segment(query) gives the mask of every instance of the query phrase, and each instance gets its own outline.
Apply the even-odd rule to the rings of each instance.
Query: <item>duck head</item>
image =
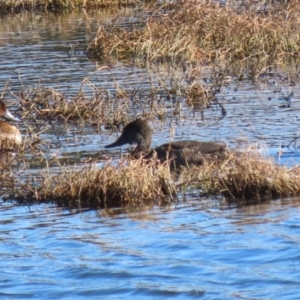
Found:
[[[152,131],[147,121],[145,120],[140,119],[136,119],[136,120],[130,123],[125,126],[120,137],[113,143],[105,146],[105,148],[110,148],[120,146],[127,144],[136,144],[136,148],[134,149],[134,153],[140,153],[145,152],[150,150],[151,143],[152,139]]]
[[[6,122],[0,121],[0,140],[8,140],[11,142],[19,144],[21,143],[22,139],[20,132],[17,127],[13,126]],[[15,121],[19,121],[19,119],[13,116],[9,110],[6,107],[5,103],[0,99],[0,117],[3,117],[9,120]]]
[[[5,104],[1,99],[0,102],[0,117],[3,117],[7,119],[7,120],[18,121],[20,120],[12,115],[12,114],[7,108]]]

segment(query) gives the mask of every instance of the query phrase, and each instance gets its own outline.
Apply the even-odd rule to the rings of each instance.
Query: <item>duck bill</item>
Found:
[[[13,116],[10,111],[6,109],[6,111],[4,115],[2,116],[5,118],[9,120],[15,121],[19,121],[19,119],[18,118]]]
[[[113,143],[105,146],[105,148],[111,148],[121,146],[128,143],[127,139],[125,139],[122,135]]]

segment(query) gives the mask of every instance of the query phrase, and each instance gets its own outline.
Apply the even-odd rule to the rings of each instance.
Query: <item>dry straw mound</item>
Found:
[[[255,202],[268,199],[272,199],[283,196],[296,195],[300,193],[300,167],[289,168],[275,164],[272,158],[265,158],[259,153],[253,150],[243,152],[228,152],[226,157],[222,162],[206,164],[202,167],[195,169],[191,172],[188,170],[184,170],[185,185],[199,188],[205,193],[223,194],[229,200],[235,202]]]
[[[65,207],[75,208],[90,207],[94,208],[105,207],[128,206],[133,207],[164,202],[174,193],[174,188],[168,167],[164,165],[158,165],[154,161],[147,164],[141,160],[134,161],[122,160],[115,164],[111,163],[106,163],[103,167],[99,168],[94,164],[90,164],[82,168],[64,168],[63,166],[58,174],[51,173],[48,169],[39,174],[13,184],[10,189],[14,192],[13,197],[28,203],[33,202],[43,202],[54,201]],[[19,187],[16,193],[16,183]]]
[[[38,88],[30,88],[22,90],[17,98],[19,99],[22,112],[22,119],[25,119],[35,123],[39,123],[39,121],[55,121],[59,123],[72,124],[88,124],[100,126],[102,124],[111,123],[111,120],[118,121],[122,121],[124,117],[124,113],[127,109],[122,105],[123,101],[118,101],[118,93],[113,99],[107,89],[95,89],[92,96],[88,96],[79,90],[78,94],[74,97],[71,98],[64,94],[52,88],[42,87]]]
[[[169,58],[192,61],[212,61],[221,60],[226,62],[228,66],[239,68],[246,67],[250,76],[255,76],[269,65],[285,63],[291,59],[299,56],[299,50],[300,36],[299,32],[300,18],[300,7],[295,0],[291,0],[286,4],[275,6],[265,6],[263,11],[261,5],[255,9],[246,9],[243,0],[241,5],[228,5],[223,7],[214,1],[208,1],[183,0],[175,2],[169,11],[158,10],[148,19],[145,27],[140,30],[128,30],[116,28],[106,29],[100,27],[95,37],[88,47],[88,53],[100,59],[106,59],[113,56],[120,58],[129,57],[137,57],[151,61]]]
[[[122,206],[131,207],[142,207],[146,205],[159,205],[176,201],[178,194],[190,189],[199,190],[200,194],[217,194],[222,195],[230,201],[241,203],[257,202],[277,198],[283,196],[300,195],[300,167],[290,168],[276,165],[271,159],[267,159],[252,151],[245,152],[228,152],[222,161],[208,161],[201,167],[192,167],[181,170],[175,174],[170,172],[169,164],[159,164],[154,160],[149,161],[124,159],[116,163],[108,162],[101,168],[93,164],[89,164],[84,167],[61,167],[57,173],[52,172],[48,169],[37,175],[23,178],[20,174],[16,175],[8,168],[1,178],[3,182],[0,196],[7,196],[29,203],[53,201],[65,207],[76,208],[90,207],[97,208]]]

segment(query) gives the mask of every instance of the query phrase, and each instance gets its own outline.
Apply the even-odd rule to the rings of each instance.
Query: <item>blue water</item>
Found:
[[[188,203],[163,209],[154,209],[142,212],[130,213],[121,213],[89,211],[75,214],[44,205],[30,207],[2,204],[0,219],[1,261],[0,290],[2,299],[174,299],[300,299],[299,280],[300,273],[299,254],[300,235],[299,198],[240,208],[229,208],[214,201],[202,201],[194,199]]]

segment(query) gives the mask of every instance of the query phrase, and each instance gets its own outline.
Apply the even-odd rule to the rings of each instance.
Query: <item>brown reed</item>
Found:
[[[199,190],[200,194],[211,195],[222,195],[230,201],[241,204],[264,201],[285,196],[300,195],[300,167],[289,168],[276,165],[272,159],[264,158],[257,152],[253,150],[238,152],[229,151],[222,161],[206,161],[202,167],[191,166],[181,170],[179,178],[171,172],[168,164],[160,164],[154,159],[147,162],[140,160],[133,160],[125,158],[117,162],[108,162],[99,168],[95,163],[89,163],[82,167],[78,166],[68,167],[62,166],[54,172],[47,168],[37,174],[27,175],[22,177],[20,173],[13,172],[10,166],[6,169],[2,169],[1,178],[3,182],[0,196],[5,196],[28,203],[54,202],[61,206],[79,209],[83,208],[126,207],[138,208],[147,205],[161,205],[179,200],[176,196],[187,190]]]
[[[116,28],[105,28],[100,27],[94,39],[88,46],[88,54],[101,60],[109,57],[128,58],[134,57],[141,60],[153,61],[170,59],[174,61],[190,61],[215,64],[224,63],[233,73],[253,78],[258,75],[271,65],[278,65],[285,64],[299,57],[299,49],[300,37],[298,28],[300,24],[300,7],[295,0],[276,6],[270,2],[262,11],[262,6],[252,7],[232,5],[220,6],[217,2],[209,1],[184,0],[174,3],[171,10],[165,10],[166,6],[154,12],[152,17],[148,18],[145,28],[138,30],[128,30]]]
[[[131,6],[136,5],[141,1],[135,0],[33,0],[0,0],[0,14],[5,14],[11,12],[17,12],[26,10],[33,11],[39,10],[40,11],[53,11],[53,10],[57,11],[72,10],[80,8],[99,8],[115,6]]]
[[[202,167],[191,170],[184,170],[183,177],[185,178],[183,185],[188,186],[193,186],[199,188],[203,193],[214,194],[222,194],[227,199],[232,202],[243,203],[256,202],[273,199],[286,196],[296,195],[300,195],[300,170],[299,166],[289,168],[275,164],[273,158],[266,158],[256,151],[252,149],[241,152],[230,151],[222,162],[213,162],[207,163]]]
[[[45,121],[52,121],[71,124],[78,123],[95,125],[99,127],[102,124],[112,123],[112,119],[117,122],[124,121],[127,116],[122,112],[126,111],[119,100],[117,104],[109,95],[109,92],[105,89],[99,89],[91,96],[87,96],[79,90],[78,94],[74,97],[70,98],[64,94],[52,88],[42,87],[37,88],[29,88],[21,91],[18,97],[22,112],[22,119],[30,120],[37,122],[42,120]]]
[[[140,161],[129,161],[124,159],[115,164],[110,162],[99,168],[93,163],[87,165],[83,167],[61,167],[60,173],[51,173],[48,168],[37,175],[18,182],[11,186],[12,190],[16,191],[16,184],[18,187],[18,193],[13,194],[14,198],[29,203],[35,202],[39,203],[43,202],[54,201],[59,205],[66,207],[79,209],[88,207],[93,208],[116,207],[125,206],[136,207],[151,203],[152,205],[166,203],[175,192],[174,187],[170,178],[170,173],[165,165],[159,165],[155,162],[147,163]]]

